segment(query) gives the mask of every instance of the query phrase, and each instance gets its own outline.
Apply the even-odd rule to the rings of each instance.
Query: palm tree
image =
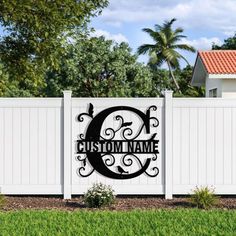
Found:
[[[174,69],[179,68],[179,60],[182,59],[188,64],[189,64],[185,57],[180,54],[177,50],[184,50],[192,52],[195,52],[195,49],[190,45],[178,43],[182,38],[186,38],[186,36],[182,34],[184,30],[179,27],[174,30],[172,28],[173,23],[177,20],[174,18],[169,21],[165,21],[163,25],[156,24],[154,30],[148,28],[144,28],[143,31],[149,34],[153,40],[154,40],[155,44],[145,44],[141,45],[138,49],[138,54],[145,54],[149,53],[149,65],[154,66],[154,65],[160,67],[163,63],[167,63],[170,75],[170,78],[172,78],[177,89],[180,94],[181,91],[177,81],[175,78],[173,71]]]

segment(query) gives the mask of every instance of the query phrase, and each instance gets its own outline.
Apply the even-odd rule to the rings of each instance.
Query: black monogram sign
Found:
[[[78,176],[87,177],[92,174],[95,170],[102,175],[114,179],[127,179],[134,178],[144,173],[150,177],[154,177],[158,175],[159,169],[155,166],[148,171],[151,162],[157,160],[158,148],[159,140],[155,139],[157,133],[150,133],[150,127],[157,127],[159,124],[158,118],[150,116],[152,110],[157,110],[156,106],[149,107],[145,113],[135,108],[126,106],[117,106],[108,108],[102,111],[95,116],[94,115],[94,108],[92,104],[89,104],[88,113],[83,113],[78,116],[78,122],[84,122],[84,116],[88,116],[91,120],[88,126],[85,134],[80,134],[76,144],[76,152],[78,153],[77,160],[81,162],[82,166],[77,170]],[[102,130],[103,124],[109,115],[120,111],[124,111],[134,113],[139,119],[140,124],[137,130],[132,129],[133,121],[129,120],[128,121],[124,120],[123,116],[119,115],[114,116],[115,121],[120,122],[116,129],[110,127]],[[134,172],[130,173],[126,168],[133,165],[134,161],[140,168]],[[143,140],[137,139],[143,130],[146,134],[150,134],[148,140]],[[116,154],[122,154],[119,165],[116,162]],[[87,160],[91,166],[91,170],[86,175]],[[151,157],[147,157],[143,162],[139,156],[145,156],[145,154],[151,154]],[[119,131],[121,138],[117,139],[116,136]],[[104,131],[105,137],[101,136]],[[112,170],[111,167],[115,167],[115,170]]]

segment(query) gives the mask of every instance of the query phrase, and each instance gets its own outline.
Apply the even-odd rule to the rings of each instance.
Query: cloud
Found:
[[[161,0],[163,1],[155,0],[120,0],[118,1],[114,0],[110,0],[110,5],[105,9],[103,11],[101,18],[104,22],[108,24],[120,26],[124,23],[131,22],[140,22],[152,20],[168,19],[171,17],[175,17],[177,13],[182,16],[188,13],[189,6],[184,3],[189,1],[182,0],[183,3],[177,4],[178,0],[171,1]],[[172,8],[169,8],[171,4]],[[178,5],[176,5],[175,7],[174,3]],[[166,3],[169,2],[169,4]]]
[[[229,31],[231,30],[227,31],[222,32],[226,35],[226,36],[231,37],[235,35],[236,33],[236,31],[234,30]]]
[[[109,32],[104,30],[98,29],[96,29],[96,31],[92,33],[91,34],[92,37],[98,37],[103,36],[108,40],[112,40],[118,42],[116,43],[126,42],[128,43],[129,42],[127,38],[122,34],[120,33],[116,34],[112,34]]]
[[[212,29],[223,32],[236,32],[236,26],[235,24],[236,20],[236,1],[234,0],[170,0],[118,0],[110,0],[110,5],[103,12],[101,19],[104,23],[113,25],[114,26],[120,26],[125,23],[136,22],[143,22],[153,21],[157,23],[161,23],[165,20],[175,17],[178,19],[178,24],[191,29],[195,28],[207,30]]]
[[[181,43],[188,44],[192,46],[197,50],[210,50],[212,48],[212,44],[214,43],[221,46],[222,42],[219,38],[215,37],[210,38],[202,37],[201,38],[192,40],[183,39],[181,42]]]

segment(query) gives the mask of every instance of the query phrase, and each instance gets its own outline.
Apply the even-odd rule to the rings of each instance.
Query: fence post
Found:
[[[172,199],[173,189],[173,151],[172,142],[173,126],[172,122],[173,118],[173,105],[172,96],[173,92],[171,91],[166,91],[164,92],[165,98],[165,198],[168,199]]]
[[[71,199],[71,152],[72,154],[71,147],[72,149],[71,140],[72,135],[71,132],[71,121],[72,123],[71,114],[71,96],[72,92],[70,91],[63,91],[64,97],[64,109],[63,113],[64,117],[64,159],[63,157],[64,163],[63,161],[64,172],[63,174],[64,176],[63,195],[64,199]]]

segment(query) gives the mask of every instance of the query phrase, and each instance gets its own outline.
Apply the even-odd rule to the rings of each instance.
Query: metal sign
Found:
[[[129,179],[134,178],[144,173],[150,177],[156,177],[159,173],[158,166],[150,167],[151,162],[156,161],[159,153],[158,146],[159,140],[155,140],[157,133],[151,133],[151,127],[159,127],[159,120],[155,117],[151,116],[151,111],[157,111],[157,106],[150,106],[145,113],[135,108],[127,106],[117,106],[108,108],[100,112],[94,116],[94,107],[90,102],[87,114],[83,113],[78,116],[78,122],[85,122],[84,116],[88,116],[90,120],[85,133],[79,134],[79,139],[76,143],[77,160],[83,165],[77,169],[77,174],[82,177],[88,177],[95,171],[106,177],[114,179]],[[123,116],[116,112],[130,112],[136,115],[140,124],[138,126],[139,128],[133,129],[133,120],[125,120]],[[119,122],[116,128],[110,127],[102,129],[105,120],[112,114],[117,114],[113,116],[115,122]],[[144,132],[150,136],[146,140],[140,139],[141,132]],[[139,169],[131,172],[132,166],[135,162]],[[90,168],[90,172],[86,171],[86,168]]]

